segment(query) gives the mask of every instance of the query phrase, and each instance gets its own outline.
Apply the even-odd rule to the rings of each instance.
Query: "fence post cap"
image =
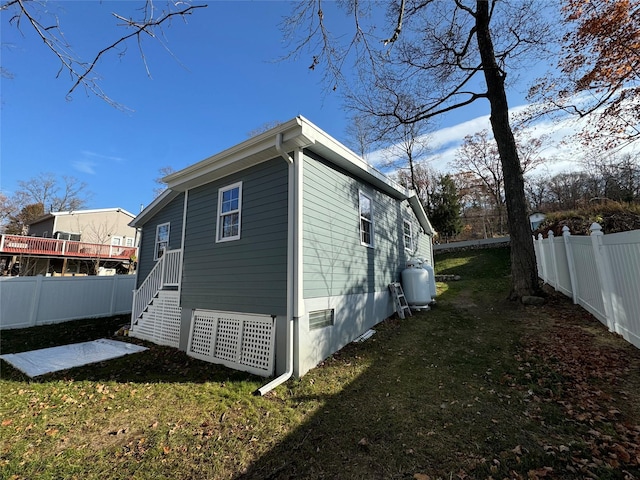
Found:
[[[570,235],[570,230],[568,226],[566,224],[562,229],[563,235]]]
[[[549,230],[547,236],[549,238],[553,238],[554,236],[554,232],[551,230]]]
[[[600,233],[602,232],[602,228],[600,224],[596,222],[594,222],[590,227],[590,231],[593,233],[600,232]]]

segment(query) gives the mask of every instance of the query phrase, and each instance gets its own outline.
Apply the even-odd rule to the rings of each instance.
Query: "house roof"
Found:
[[[52,218],[57,217],[72,215],[87,214],[99,213],[118,212],[122,213],[134,219],[135,215],[121,208],[113,207],[114,208],[94,209],[67,211],[51,212],[44,215],[36,219],[29,224],[33,225]]]
[[[290,120],[234,146],[163,178],[163,182],[167,183],[168,189],[159,196],[130,223],[131,226],[141,226],[181,192],[213,181],[257,164],[280,156],[276,140],[281,137],[281,151],[290,152],[298,148],[302,148],[317,154],[357,177],[362,179],[395,198],[403,200],[407,199],[426,233],[433,235],[434,231],[421,205],[413,191],[409,191],[370,165],[348,148],[302,116],[298,116]]]

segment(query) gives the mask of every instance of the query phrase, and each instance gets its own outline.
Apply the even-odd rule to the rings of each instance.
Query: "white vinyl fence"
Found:
[[[96,317],[130,314],[136,275],[116,275],[110,276],[47,277],[42,276],[22,277],[5,277],[0,280],[0,329],[24,328],[42,324],[59,323],[71,320]]]
[[[572,299],[591,313],[612,331],[618,333],[635,346],[640,348],[640,230],[604,235],[600,224],[594,223],[591,227],[591,236],[571,236],[568,227],[563,227],[563,236],[556,239],[551,231],[547,239],[543,239],[540,233],[534,244],[539,275],[544,281]]]

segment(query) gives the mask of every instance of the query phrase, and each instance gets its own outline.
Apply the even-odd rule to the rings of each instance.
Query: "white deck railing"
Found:
[[[132,324],[141,314],[159,290],[166,286],[179,286],[181,277],[182,249],[166,251],[156,264],[140,286],[134,293],[133,297],[132,316]]]
[[[612,331],[620,334],[629,342],[640,349],[640,230],[603,235],[601,226],[595,222],[591,227],[591,237],[571,236],[567,227],[563,227],[563,236],[555,239],[553,232],[549,232],[548,238],[543,239],[541,233],[534,242],[539,276],[547,283],[573,300],[591,313]]]

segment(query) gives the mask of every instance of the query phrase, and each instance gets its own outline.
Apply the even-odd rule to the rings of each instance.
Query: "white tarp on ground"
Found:
[[[0,355],[0,358],[6,361],[19,370],[31,377],[42,375],[48,373],[107,360],[146,350],[148,348],[129,343],[105,339],[100,339],[92,341],[54,347],[13,354]]]

